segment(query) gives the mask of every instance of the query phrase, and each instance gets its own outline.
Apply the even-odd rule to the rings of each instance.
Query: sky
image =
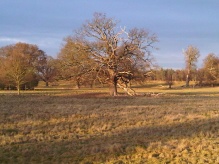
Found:
[[[155,46],[160,50],[154,50],[152,53],[156,59],[156,63],[161,67],[168,68],[180,69],[185,67],[183,52],[190,44],[199,49],[201,55],[197,66],[201,67],[204,59],[210,53],[219,54],[219,0],[110,0],[112,1],[104,0],[0,0],[0,47],[20,42],[24,42],[37,45],[41,49],[51,56],[56,57],[64,43],[63,39],[69,35],[73,35],[75,30],[79,29],[86,20],[91,20],[95,12],[105,13],[107,17],[111,17],[119,21],[119,25],[128,29],[136,27],[146,29],[152,34],[156,34],[159,41]]]

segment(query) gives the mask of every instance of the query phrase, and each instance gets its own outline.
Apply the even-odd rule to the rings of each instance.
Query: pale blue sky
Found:
[[[120,21],[120,25],[129,29],[133,27],[144,28],[148,29],[151,33],[155,33],[160,41],[156,44],[159,49],[153,52],[157,62],[161,67],[170,68],[184,68],[184,58],[182,52],[188,45],[194,45],[200,50],[201,56],[199,60],[199,66],[201,66],[202,60],[208,53],[212,52],[219,55],[219,0],[113,0],[109,1],[105,0],[0,0],[0,47],[18,42],[18,41],[36,44],[49,55],[56,57],[63,43],[63,38],[72,34],[74,30],[78,29],[84,21],[91,19],[94,12],[101,12]]]

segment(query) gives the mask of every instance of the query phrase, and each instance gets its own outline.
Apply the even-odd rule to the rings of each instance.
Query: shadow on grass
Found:
[[[198,137],[199,135],[202,137],[209,137],[208,134],[216,134],[213,139],[217,139],[218,135],[219,123],[219,117],[211,119],[205,120],[197,120],[184,123],[178,123],[174,124],[157,126],[149,127],[142,127],[130,129],[125,129],[125,130],[110,136],[104,136],[92,137],[88,139],[79,138],[79,139],[68,143],[67,145],[72,145],[72,147],[78,147],[79,145],[83,145],[80,151],[78,151],[78,156],[83,156],[84,157],[97,154],[105,153],[106,157],[109,154],[128,154],[132,153],[132,149],[129,153],[129,148],[132,148],[138,146],[146,148],[153,142],[165,142],[169,140],[182,139],[188,139],[191,137]],[[84,155],[81,154],[84,152]]]
[[[184,92],[186,91],[182,92],[171,92],[171,89],[168,93],[173,95],[177,95],[182,96],[182,95],[189,96],[200,96],[198,97],[203,96],[210,96],[210,95],[214,96],[218,96],[219,95],[219,91],[218,93],[216,92],[198,92],[200,91],[196,92],[194,91],[190,91]]]
[[[6,156],[2,157],[0,154],[0,161],[5,162],[8,158],[13,159],[14,162],[20,156],[22,156],[24,162],[28,162],[32,161],[39,162],[61,162],[65,161],[75,163],[79,163],[82,161],[88,161],[105,162],[105,161],[120,155],[129,155],[135,152],[135,147],[141,147],[147,149],[152,143],[156,142],[160,142],[162,143],[167,142],[170,140],[189,139],[192,137],[208,137],[209,139],[209,134],[214,137],[210,139],[217,139],[218,135],[219,123],[219,117],[203,120],[197,120],[181,123],[165,125],[134,128],[128,128],[116,133],[110,135],[106,135],[98,136],[92,135],[88,138],[84,138],[83,136],[78,136],[78,138],[70,141],[66,141],[63,139],[62,141],[46,142],[27,142],[3,146],[0,147],[0,152],[4,154],[4,153],[8,151],[8,157]],[[172,145],[170,149],[175,150],[177,145]]]
[[[152,82],[151,84],[147,84],[135,86],[132,86],[132,88],[153,88],[158,87],[159,88],[164,86],[168,86],[167,85],[166,83],[161,83],[157,84],[155,83],[153,84]]]

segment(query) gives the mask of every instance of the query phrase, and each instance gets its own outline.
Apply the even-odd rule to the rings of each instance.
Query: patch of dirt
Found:
[[[109,93],[105,92],[107,93],[100,92],[96,92],[94,93],[86,93],[75,95],[76,94],[72,95],[71,96],[71,97],[78,98],[86,98],[84,99],[89,98],[117,98],[115,99],[119,98],[123,98],[134,97],[136,96],[130,96],[126,94],[122,93],[120,93],[116,96],[110,96]]]

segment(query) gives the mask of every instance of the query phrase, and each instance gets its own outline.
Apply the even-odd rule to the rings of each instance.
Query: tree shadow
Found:
[[[69,141],[56,141],[51,143],[47,142],[42,144],[38,148],[50,147],[52,151],[46,152],[47,156],[51,158],[50,160],[54,160],[58,156],[66,160],[70,159],[79,163],[86,158],[94,160],[96,159],[99,162],[103,162],[112,158],[113,157],[123,155],[132,154],[136,147],[142,147],[146,149],[154,142],[159,142],[163,143],[172,140],[177,140],[184,139],[189,140],[190,138],[202,136],[207,137],[209,133],[214,134],[215,140],[216,140],[218,136],[219,120],[219,116],[214,118],[206,119],[198,119],[182,123],[176,123],[164,125],[148,126],[129,128],[124,129],[116,133],[109,134],[95,135],[91,135],[88,138],[83,135]],[[175,149],[176,145],[172,145],[171,149]],[[36,149],[37,152],[41,150]],[[45,155],[46,154],[40,154]]]
[[[164,142],[169,140],[180,139],[188,139],[191,137],[198,137],[200,134],[206,137],[210,133],[218,135],[219,121],[219,116],[214,118],[201,120],[201,119],[189,121],[189,122],[180,123],[164,125],[154,126],[147,126],[136,128],[128,128],[115,134],[103,136],[92,136],[91,138],[85,139],[79,137],[77,140],[72,141],[73,145],[78,145],[76,144],[84,143],[87,151],[86,154],[89,155],[101,153],[105,151],[107,154],[106,146],[115,144],[119,144],[121,148],[116,151],[125,151],[127,147],[132,147],[137,146],[148,147],[149,144],[153,142]],[[94,146],[98,147],[96,151],[92,151],[93,147]]]

